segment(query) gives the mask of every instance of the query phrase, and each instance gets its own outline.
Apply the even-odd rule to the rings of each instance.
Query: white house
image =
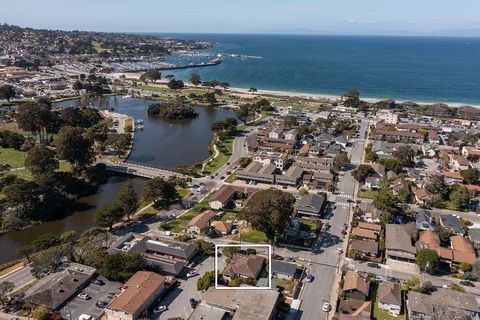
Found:
[[[399,316],[401,309],[402,301],[400,284],[396,283],[388,282],[383,282],[378,288],[377,296],[378,304],[379,308],[386,311],[390,314],[397,317]]]

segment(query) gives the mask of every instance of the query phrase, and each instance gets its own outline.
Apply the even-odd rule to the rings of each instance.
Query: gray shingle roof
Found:
[[[271,263],[271,269],[272,273],[276,273],[294,276],[296,271],[296,264],[286,262],[277,260],[272,258]]]

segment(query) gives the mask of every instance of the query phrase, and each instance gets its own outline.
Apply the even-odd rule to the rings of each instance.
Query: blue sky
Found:
[[[292,33],[414,35],[480,35],[480,0],[474,0],[236,0],[176,0],[172,1],[158,0],[1,0],[0,9],[0,22],[18,25],[44,28],[136,32],[168,32],[249,33]]]

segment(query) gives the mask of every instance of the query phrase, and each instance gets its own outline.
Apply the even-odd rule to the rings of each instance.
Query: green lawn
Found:
[[[24,167],[24,165],[27,154],[26,152],[16,150],[12,148],[0,148],[0,164],[7,164],[11,166],[13,168],[19,168]]]
[[[208,175],[213,173],[217,171],[221,167],[229,160],[232,153],[233,143],[234,138],[231,137],[223,141],[217,142],[217,147],[219,151],[218,156],[214,158],[209,160],[205,166],[203,172]]]
[[[300,224],[300,228],[302,231],[311,232],[315,232],[318,226],[318,225],[317,221],[308,219],[302,219]]]
[[[400,315],[401,316],[397,317],[391,315],[387,312],[381,309],[379,309],[378,304],[376,301],[378,286],[378,284],[374,284],[371,293],[372,297],[372,301],[373,309],[372,319],[377,320],[397,320],[404,319],[404,314],[400,314]]]
[[[224,214],[222,218],[220,219],[223,221],[229,221],[227,220],[234,221],[236,219],[236,215],[237,214],[229,212],[231,213],[228,213]]]
[[[293,292],[295,285],[295,281],[274,277],[273,279],[275,280],[276,285],[284,288],[284,292],[285,291],[290,294],[293,294]]]
[[[236,174],[235,172],[233,173],[225,179],[225,182],[230,183],[234,182],[236,179]]]
[[[268,241],[267,237],[266,236],[263,232],[255,230],[249,230],[251,231],[246,231],[240,232],[241,241],[253,243],[267,243]]]
[[[188,194],[189,190],[190,189],[182,188],[178,187],[177,190],[178,193],[180,198],[182,198]]]
[[[377,190],[373,190],[361,191],[361,189],[358,193],[358,197],[363,198],[374,199],[378,193],[378,191]]]

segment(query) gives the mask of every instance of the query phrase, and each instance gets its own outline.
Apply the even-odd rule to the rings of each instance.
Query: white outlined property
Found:
[[[271,255],[272,251],[270,245],[240,244],[236,244],[222,245],[216,244],[215,247],[215,289],[226,290],[237,290],[239,289],[252,290],[271,289]],[[267,267],[265,268],[268,273],[268,286],[251,286],[231,287],[218,284],[219,272],[219,264],[219,256],[220,251],[224,248],[230,248],[232,247],[238,247],[242,250],[254,249],[257,250],[262,249],[267,252],[264,256],[267,262]],[[220,272],[224,271],[222,269]]]

